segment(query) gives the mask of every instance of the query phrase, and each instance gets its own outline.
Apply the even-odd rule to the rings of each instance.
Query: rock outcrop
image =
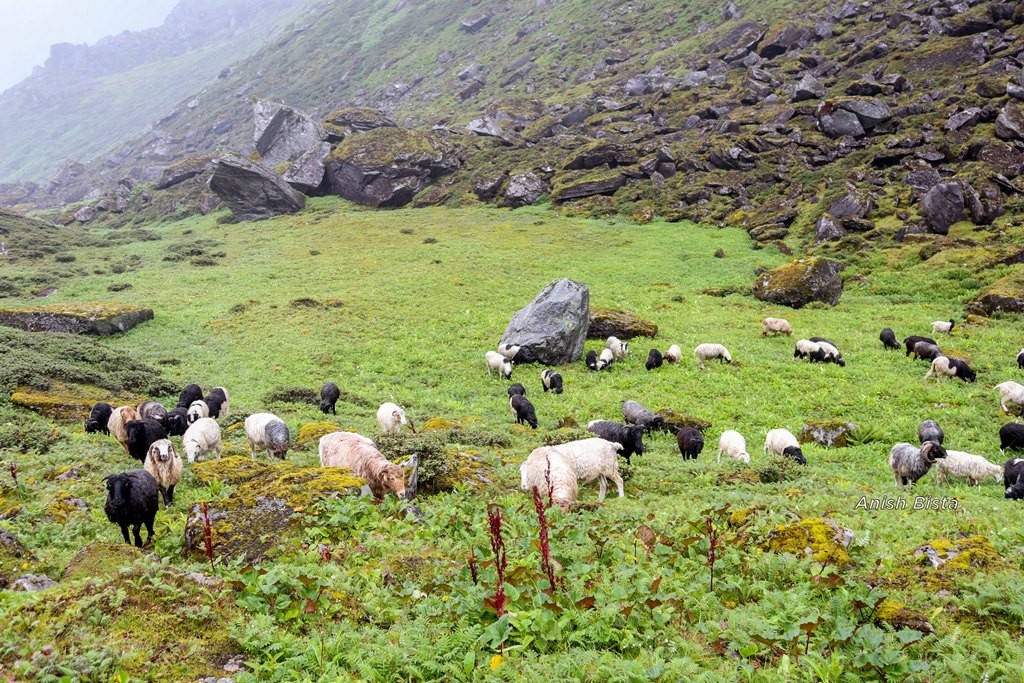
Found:
[[[213,173],[208,183],[209,187],[229,208],[239,221],[256,221],[301,210],[305,205],[305,196],[293,188],[283,179],[263,164],[251,161],[236,154],[231,154],[216,160]]]
[[[569,279],[560,279],[550,283],[528,304],[514,314],[500,340],[501,345],[510,344],[522,346],[540,363],[551,365],[572,363],[581,357],[589,325],[589,290],[586,286]]]
[[[800,308],[815,300],[834,306],[838,303],[842,293],[843,285],[839,274],[842,267],[840,263],[822,258],[808,258],[795,261],[758,275],[753,287],[753,295],[761,300],[794,308]]]
[[[647,337],[656,337],[658,330],[657,324],[644,319],[632,312],[613,308],[593,306],[590,310],[590,318],[587,339],[605,339],[611,335],[625,340],[640,336]]]
[[[57,304],[27,308],[0,308],[0,324],[32,332],[57,332],[79,334],[89,334],[103,336],[124,332],[143,322],[153,319],[154,315],[153,309],[123,304],[78,302],[78,303]]]

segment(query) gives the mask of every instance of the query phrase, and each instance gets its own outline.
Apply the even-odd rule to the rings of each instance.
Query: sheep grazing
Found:
[[[244,423],[248,446],[252,458],[255,459],[257,451],[265,451],[269,454],[283,460],[289,446],[290,435],[287,427],[281,419],[271,413],[257,413],[247,417]]]
[[[746,463],[750,463],[750,457],[746,450],[746,443],[744,437],[738,432],[734,430],[728,430],[723,432],[720,438],[717,461],[720,463],[722,454],[724,453],[737,460]]]
[[[100,432],[104,434],[109,435],[108,423],[110,419],[113,409],[111,405],[105,402],[98,402],[92,408],[84,426],[86,433],[93,433]]]
[[[723,363],[733,363],[730,353],[722,344],[705,343],[699,345],[693,350],[698,362],[699,369],[704,370],[704,362],[717,358]]]
[[[514,364],[528,364],[538,362],[536,357],[529,348],[523,347],[519,345],[507,344],[498,346],[498,351],[501,355],[510,360]]]
[[[144,524],[147,530],[147,544],[153,536],[153,524],[159,505],[159,486],[157,480],[148,472],[143,469],[135,469],[123,473],[107,475],[103,478],[108,492],[107,499],[104,508],[108,520],[120,526],[125,542],[131,544],[127,528],[132,527],[135,545],[141,548],[143,544],[140,533],[140,527]]]
[[[637,402],[632,400],[623,401],[622,408],[623,415],[626,423],[641,426],[650,431],[657,429],[664,430],[664,418],[648,409]]]
[[[169,436],[182,436],[186,431],[188,427],[187,412],[187,408],[178,406],[167,413],[165,422]]]
[[[934,344],[923,341],[919,341],[914,345],[913,352],[915,360],[920,359],[931,361],[943,354],[940,347]]]
[[[392,402],[384,402],[378,409],[376,416],[378,425],[382,432],[393,435],[400,434],[402,425],[411,424],[407,419],[404,409]]]
[[[1024,369],[1024,347],[1018,353],[1016,357],[1016,361],[1019,369]]]
[[[506,358],[499,353],[494,351],[486,351],[485,358],[489,377],[492,370],[496,370],[502,379],[511,379],[513,366],[512,361]]]
[[[319,408],[325,415],[329,412],[336,415],[336,404],[340,396],[340,389],[333,381],[326,381],[322,386],[320,392],[321,402],[320,400]]]
[[[597,362],[598,364],[598,356],[597,351],[591,350],[586,353],[585,359],[585,364],[589,370],[594,371],[598,370]]]
[[[510,397],[514,395],[526,396],[526,390],[524,386],[520,383],[514,383],[508,387],[507,391],[507,395]]]
[[[122,406],[112,410],[107,426],[108,431],[122,446],[126,454],[129,454],[128,443],[128,436],[125,426],[127,422],[138,419],[138,415],[135,409],[130,406]]]
[[[1018,383],[1011,381],[1007,381],[996,385],[994,388],[999,392],[1001,403],[1000,407],[1004,413],[1011,414],[1011,406],[1014,408],[1013,413],[1020,413],[1023,406],[1024,408],[1024,386]]]
[[[614,360],[620,360],[629,354],[629,343],[621,341],[616,336],[609,336],[606,341],[606,346],[612,353]]]
[[[596,365],[596,369],[600,371],[606,369],[611,366],[614,361],[614,354],[610,349],[606,348],[600,352]]]
[[[883,343],[883,348],[887,350],[900,350],[901,346],[897,340],[894,331],[888,327],[884,327],[879,336],[880,341]]]
[[[211,391],[202,401],[208,406],[209,413],[208,417],[214,418],[225,417],[229,414],[229,403],[226,389],[222,387],[214,387]]]
[[[925,419],[922,423],[919,428],[918,434],[920,443],[923,444],[927,441],[932,441],[941,445],[944,441],[944,432],[936,421],[931,419]]]
[[[549,447],[541,447],[533,450],[520,467],[522,491],[531,491],[536,488],[541,496],[549,495],[553,504],[557,505],[564,511],[568,511],[576,503],[578,490],[578,481],[574,463],[568,456]]]
[[[932,333],[943,333],[950,334],[955,325],[955,320],[951,319],[948,321],[936,321],[931,324]]]
[[[919,447],[903,442],[895,444],[890,451],[889,464],[894,476],[896,485],[911,485],[926,474],[934,463],[938,460],[946,457],[946,452],[939,443],[932,441],[926,441]]]
[[[161,439],[150,445],[144,463],[144,469],[152,475],[157,482],[159,491],[163,497],[165,509],[174,501],[174,488],[180,480],[183,466],[181,458],[170,440],[166,439]]]
[[[762,336],[766,336],[770,333],[774,336],[781,334],[791,336],[793,331],[789,322],[785,319],[768,317],[762,320]]]
[[[203,392],[200,386],[196,384],[189,384],[180,392],[177,407],[181,407],[187,409],[194,401],[203,399]]]
[[[704,447],[704,441],[703,436],[700,431],[694,428],[684,427],[678,430],[676,434],[677,443],[682,459],[695,459],[702,451]]]
[[[934,374],[937,381],[941,376],[952,377],[957,377],[966,382],[972,382],[976,381],[976,372],[965,362],[959,359],[951,358],[944,356],[939,356],[932,361],[931,367],[924,377],[925,381]]]
[[[618,453],[623,448],[621,444],[597,437],[572,441],[548,448],[566,457],[572,464],[578,483],[585,484],[595,480],[599,480],[599,501],[603,501],[606,495],[608,479],[616,484],[619,498],[624,497],[624,485],[618,467]]]
[[[833,363],[845,368],[846,363],[838,349],[830,342],[812,338],[812,343],[818,344],[818,350],[811,356],[811,360],[815,362]]]
[[[674,344],[669,347],[669,348],[664,354],[664,360],[669,363],[674,364],[680,362],[682,355],[681,349],[678,345]]]
[[[509,398],[510,408],[517,424],[529,424],[534,430],[539,426],[534,407],[530,401],[523,395],[514,395]]]
[[[805,465],[806,461],[797,439],[792,433],[785,429],[771,429],[766,435],[764,447],[764,452],[791,458],[801,465]]]
[[[210,408],[204,400],[196,400],[191,403],[187,412],[187,421],[190,425],[200,418],[205,417],[210,417]]]
[[[503,345],[499,345],[498,349],[498,353],[509,360],[512,361],[519,352],[521,348],[521,345],[505,344]]]
[[[402,468],[386,459],[370,440],[360,434],[339,431],[327,434],[319,439],[318,452],[321,466],[347,468],[354,475],[364,479],[375,498],[382,499],[390,492],[399,498],[404,498],[406,493],[404,472]]]
[[[141,461],[145,460],[150,446],[156,441],[167,438],[167,431],[160,422],[150,418],[131,420],[125,423],[128,451],[129,455]]]
[[[813,362],[816,358],[823,357],[819,344],[809,340],[802,339],[796,342],[793,359],[806,359]]]
[[[913,335],[905,338],[903,341],[906,351],[905,356],[910,356],[913,352],[915,344],[919,342],[926,342],[930,344],[937,345],[937,343],[934,339]]]
[[[136,407],[136,411],[140,419],[150,418],[156,420],[166,427],[167,414],[168,412],[165,406],[155,401],[148,400],[142,402]]]
[[[217,458],[221,457],[222,450],[221,431],[219,424],[212,418],[200,418],[187,429],[182,438],[182,447],[189,463],[193,463],[197,458],[206,456],[211,453],[215,453]]]
[[[626,459],[627,464],[631,464],[631,455],[642,455],[644,451],[643,436],[645,428],[641,426],[624,424],[608,420],[594,420],[587,424],[586,430],[606,440],[620,444],[622,448],[620,455]]]
[[[934,465],[937,480],[945,482],[950,478],[965,479],[971,486],[976,486],[986,479],[991,478],[998,482],[1003,478],[1003,467],[992,463],[981,456],[959,451],[946,450],[946,458],[936,461]]]
[[[976,382],[977,373],[963,360],[956,358],[950,358],[950,366],[956,369],[956,377],[965,382]]]
[[[563,394],[563,380],[560,374],[554,370],[546,369],[541,372],[542,387],[544,392],[552,391],[556,394]]]
[[[999,431],[1000,445],[1000,450],[1024,450],[1024,425],[1017,423],[1009,423],[1002,426]]]
[[[1011,458],[1004,464],[1003,471],[1003,478],[1005,489],[1004,497],[1008,499],[1019,500],[1024,498],[1024,459],[1016,458]]]
[[[648,371],[662,366],[664,358],[661,352],[656,349],[650,349],[648,357],[645,366]]]

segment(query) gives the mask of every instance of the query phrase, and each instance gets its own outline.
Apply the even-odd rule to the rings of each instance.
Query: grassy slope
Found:
[[[913,439],[920,420],[935,416],[945,428],[949,445],[1001,462],[996,435],[1001,418],[992,384],[1014,377],[1019,325],[1011,319],[958,329],[948,345],[973,357],[979,383],[922,383],[925,366],[881,349],[876,332],[887,324],[903,335],[928,332],[930,321],[958,316],[960,300],[1000,271],[970,275],[957,267],[935,268],[904,257],[897,270],[878,261],[864,279],[854,270],[840,306],[790,311],[738,295],[716,298],[699,293],[704,287],[746,287],[757,265],[773,266],[785,260],[773,250],[753,251],[744,232],[674,224],[573,220],[538,210],[368,212],[325,198],[301,215],[252,224],[219,225],[213,216],[149,227],[164,239],[79,252],[78,268],[141,259],[139,270],[69,280],[56,296],[64,300],[112,299],[154,306],[156,319],[110,342],[150,363],[175,358],[167,373],[176,383],[225,384],[238,411],[263,410],[267,391],[284,386],[316,387],[327,378],[373,404],[395,399],[418,421],[441,415],[512,435],[511,448],[476,448],[497,469],[494,487],[422,499],[423,525],[402,521],[393,502],[376,509],[351,501],[309,541],[328,543],[337,561],[325,563],[301,551],[268,567],[269,575],[320,577],[357,609],[320,622],[320,612],[286,622],[243,577],[245,607],[230,630],[262,680],[296,680],[324,675],[369,679],[477,678],[631,680],[662,673],[662,680],[733,680],[738,666],[758,680],[875,680],[880,674],[855,662],[858,650],[873,647],[897,663],[878,667],[894,676],[914,657],[932,664],[912,681],[1020,675],[995,660],[1017,661],[1024,605],[1002,588],[1019,579],[1021,508],[1002,499],[1001,486],[943,486],[926,476],[914,494],[959,499],[959,511],[864,512],[854,509],[859,496],[895,496],[886,461],[891,443]],[[543,395],[535,367],[520,368],[513,378],[526,384],[545,432],[563,416],[617,419],[623,398],[681,410],[713,422],[699,460],[680,462],[671,438],[656,436],[650,453],[634,461],[626,499],[554,519],[552,546],[573,600],[595,595],[598,610],[571,609],[554,621],[535,588],[535,518],[518,486],[518,464],[543,436],[511,425],[503,383],[485,376],[482,353],[496,343],[510,315],[555,277],[570,277],[590,285],[592,303],[628,308],[660,324],[657,340],[635,340],[633,356],[607,373],[590,374],[579,364],[564,368],[565,395]],[[18,462],[30,491],[22,515],[3,524],[38,554],[38,569],[57,575],[74,552],[92,540],[118,541],[118,531],[103,519],[99,476],[127,465],[115,442],[66,428],[70,439],[44,456],[2,455]],[[809,463],[796,479],[775,484],[721,484],[717,475],[737,468],[713,459],[718,433],[732,427],[744,433],[757,466],[764,432],[780,425],[798,433],[803,420],[832,417],[878,427],[881,441],[847,449],[806,448]],[[799,517],[827,516],[854,530],[854,571],[842,572],[848,585],[822,591],[814,562],[761,553],[757,547],[774,527]],[[824,647],[826,628],[838,631],[869,580],[930,617],[939,633],[900,655],[896,636],[879,631],[880,644]],[[497,647],[479,602],[494,580],[492,567],[481,567],[482,586],[473,586],[462,557],[490,558],[484,504],[494,501],[504,506],[514,600],[506,661],[493,674],[486,664]],[[981,533],[1008,559],[1007,569],[978,580],[957,576],[951,595],[920,586],[912,550],[936,537]],[[679,542],[701,510],[726,503],[737,509],[761,505],[751,526],[728,539],[716,594],[708,594],[701,545],[678,553],[660,545],[648,556],[636,536],[644,525]],[[174,510],[159,515],[154,552],[175,567],[201,570],[203,565],[180,555],[186,505],[225,491],[197,487],[187,471]],[[787,317],[800,337],[823,335],[839,343],[847,368],[791,362],[792,338],[761,338],[759,320],[768,314]],[[799,646],[785,659],[750,641],[751,636],[774,637],[817,615],[826,619],[805,659]],[[198,239],[217,239],[223,265],[205,268],[161,260],[170,244]],[[6,665],[40,647],[62,618],[51,614],[17,642],[3,641],[0,660]],[[726,343],[739,365],[698,372],[688,350],[704,340]],[[46,506],[64,487],[93,506],[64,525],[47,520]],[[647,373],[642,366],[648,347],[680,343],[686,356],[682,365]],[[338,425],[373,434],[373,409],[339,405]],[[96,463],[81,481],[64,485],[42,480],[46,471],[75,462]],[[113,666],[146,676],[145,639],[139,638]],[[87,623],[57,641],[68,658],[96,634]],[[315,408],[294,407],[282,415],[292,428],[322,418]],[[684,608],[620,610],[648,598],[681,600]],[[289,303],[302,297],[343,302],[337,309],[296,308]],[[6,609],[34,599],[5,593]],[[130,281],[134,288],[111,295],[107,284]],[[312,465],[316,454],[308,449],[289,458]],[[941,661],[965,667],[951,678]],[[238,580],[237,568],[221,567],[217,573]],[[596,500],[589,486],[580,499]]]

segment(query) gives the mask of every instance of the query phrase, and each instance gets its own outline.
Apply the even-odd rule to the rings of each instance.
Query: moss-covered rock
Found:
[[[228,484],[236,484],[247,481],[281,464],[267,465],[248,456],[239,455],[223,457],[219,459],[192,463],[192,468],[196,482],[201,485],[206,485],[213,481],[218,481]]]
[[[1019,313],[1024,312],[1024,268],[1017,267],[1011,274],[1000,279],[979,293],[965,305],[965,313],[983,316],[990,316],[996,313]]]
[[[761,274],[755,281],[753,288],[753,295],[760,300],[796,308],[800,308],[814,301],[820,301],[833,306],[838,303],[844,286],[839,274],[843,264],[823,258],[808,258],[797,260]]]
[[[942,572],[949,573],[972,574],[980,570],[990,571],[1006,568],[1008,563],[984,536],[976,535],[955,540],[943,537],[931,541],[927,544],[914,549],[914,556],[919,558],[922,565],[929,565]]]
[[[63,578],[67,580],[82,578],[98,579],[103,577],[114,576],[139,561],[146,556],[144,551],[131,544],[123,543],[91,543],[77,552],[67,565],[63,573]]]
[[[295,444],[296,449],[302,449],[310,446],[317,447],[319,443],[320,438],[328,434],[339,430],[339,426],[333,423],[327,422],[318,422],[314,423],[307,423],[300,425]]]
[[[564,172],[554,177],[551,196],[553,202],[560,202],[589,197],[596,195],[612,195],[626,183],[626,176],[618,170],[602,168],[592,170]]]
[[[50,388],[46,390],[37,389],[30,386],[20,386],[9,396],[12,404],[32,410],[47,417],[68,420],[83,420],[88,417],[92,407],[98,402],[107,402],[113,405],[137,405],[142,399],[136,395],[121,393],[115,397],[108,391],[96,386],[68,384],[55,381],[50,383]]]
[[[315,502],[340,495],[357,494],[365,481],[340,468],[294,467],[287,463],[280,463],[272,467],[267,466],[245,481],[227,498],[216,501],[195,503],[189,509],[185,530],[185,552],[201,555],[206,553],[207,525],[213,556],[226,559],[241,558],[249,562],[258,562],[289,544],[295,525],[295,515]]]
[[[832,419],[824,419],[822,420],[809,420],[803,426],[798,439],[801,444],[812,443],[828,447],[845,447],[849,445],[849,436],[858,429],[858,425],[840,420]]]
[[[143,322],[154,318],[153,309],[119,303],[89,302],[74,302],[70,303],[18,308],[0,308],[0,324],[32,332],[59,332],[79,334],[108,335],[126,331]]]
[[[589,325],[587,335],[587,339],[604,339],[610,336],[615,336],[621,339],[631,339],[635,337],[656,337],[658,330],[657,324],[644,319],[632,312],[620,309],[598,306],[591,306],[589,310]]]
[[[793,524],[778,527],[768,536],[765,546],[768,551],[779,553],[790,553],[799,557],[807,556],[820,563],[833,565],[837,567],[848,567],[854,563],[846,549],[853,534],[830,520],[819,518],[807,518]]]
[[[344,107],[333,112],[324,119],[323,125],[328,134],[340,139],[356,133],[365,132],[378,128],[387,127],[395,127],[396,124],[381,111],[376,109],[365,107]]]
[[[907,607],[901,603],[887,599],[877,606],[874,613],[874,620],[879,623],[888,625],[896,629],[910,629],[919,631],[926,634],[933,634],[935,629],[924,614],[916,610]]]
[[[6,589],[16,577],[24,573],[35,560],[31,552],[11,533],[5,530],[0,530],[0,589]]]
[[[53,521],[60,524],[65,524],[71,515],[78,512],[88,511],[89,507],[87,503],[82,499],[71,495],[65,491],[59,491],[47,505],[46,512],[49,518]]]
[[[460,426],[457,423],[440,417],[435,417],[427,420],[422,426],[420,430],[422,433],[439,432],[445,432],[456,429]]]

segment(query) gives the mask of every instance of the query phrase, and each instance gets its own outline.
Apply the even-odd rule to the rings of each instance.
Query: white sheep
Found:
[[[498,353],[509,360],[513,360],[520,350],[521,345],[505,344],[503,345],[499,345],[498,349]]]
[[[190,424],[201,418],[205,418],[210,416],[209,405],[203,400],[196,400],[191,403],[188,409],[187,416],[187,423]]]
[[[611,349],[605,348],[600,353],[596,366],[597,370],[603,370],[609,367],[614,362],[614,354]]]
[[[937,382],[943,376],[951,378],[956,376],[956,368],[950,366],[950,359],[945,356],[939,356],[932,360],[931,367],[923,378],[926,380],[934,374]]]
[[[791,335],[793,330],[789,322],[785,319],[768,317],[762,320],[762,336],[766,336],[771,332],[775,337],[779,334],[783,334],[787,336]]]
[[[1003,467],[990,462],[981,456],[959,451],[946,450],[946,458],[935,461],[934,466],[937,480],[945,482],[949,477],[966,479],[970,485],[977,485],[986,478],[992,478],[999,483],[1003,478]]]
[[[682,355],[681,348],[676,344],[672,344],[663,355],[664,361],[671,363],[676,363],[680,361]]]
[[[800,464],[806,464],[806,460],[803,454],[797,439],[792,433],[785,429],[780,428],[771,430],[766,434],[764,448],[764,452],[792,458]]]
[[[932,332],[935,333],[943,333],[950,334],[955,325],[955,320],[951,319],[948,321],[936,321],[931,324]]]
[[[704,361],[711,360],[717,358],[722,362],[732,363],[732,359],[730,354],[726,347],[720,344],[708,343],[698,345],[695,349],[694,353],[698,360],[699,369],[704,370]]]
[[[401,430],[402,425],[408,424],[406,415],[404,410],[396,404],[391,402],[386,402],[381,405],[378,410],[376,415],[377,423],[383,433],[390,434],[399,434]]]
[[[207,417],[196,420],[186,431],[182,438],[182,447],[189,463],[193,463],[199,457],[204,457],[211,453],[215,453],[217,458],[221,457],[222,450],[221,431],[219,424],[215,419]]]
[[[554,450],[550,447],[540,447],[533,450],[520,467],[522,491],[531,491],[536,487],[543,498],[550,493],[551,501],[566,512],[577,502],[578,480],[573,461],[565,454]]]
[[[161,439],[152,443],[148,449],[144,464],[145,471],[152,475],[158,484],[158,488],[163,497],[165,508],[173,502],[175,485],[180,481],[183,465],[180,457],[171,441],[167,439]]]
[[[750,457],[746,450],[746,443],[744,437],[738,432],[734,430],[727,430],[721,434],[718,453],[718,461],[720,464],[722,454],[724,453],[737,460],[746,463],[750,463]]]
[[[609,336],[606,341],[606,346],[612,353],[614,360],[620,360],[626,356],[629,352],[628,346],[628,342],[620,341],[616,336]]]
[[[619,497],[624,497],[623,481],[618,471],[618,454],[622,449],[622,444],[596,437],[567,442],[550,448],[568,457],[572,464],[579,483],[589,483],[595,479],[599,480],[599,501],[604,501],[607,489],[607,479],[616,484]]]
[[[1013,412],[1019,413],[1024,406],[1024,386],[1014,381],[1007,381],[996,385],[994,388],[999,392],[1001,400],[1001,408],[1004,413],[1011,414],[1010,405],[1015,407]]]
[[[256,451],[266,451],[279,459],[283,459],[288,449],[290,437],[289,430],[283,421],[275,415],[268,413],[256,413],[246,418],[244,425],[249,449],[252,458],[256,457]]]
[[[492,370],[496,370],[501,378],[506,379],[510,379],[512,375],[513,364],[511,360],[507,358],[500,353],[493,351],[486,351],[485,358],[489,377]]]
[[[805,359],[812,360],[818,357],[824,357],[818,342],[802,339],[796,342],[793,359]]]

